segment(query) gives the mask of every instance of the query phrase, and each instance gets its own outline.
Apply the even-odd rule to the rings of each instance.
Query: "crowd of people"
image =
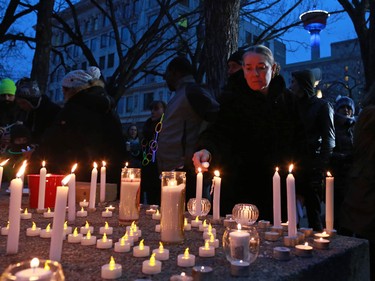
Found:
[[[0,80],[0,125],[2,158],[11,158],[11,164],[5,176],[9,181],[13,175],[13,168],[26,158],[31,162],[30,172],[37,172],[43,159],[48,161],[49,170],[58,173],[67,173],[75,162],[81,163],[76,173],[78,180],[89,181],[91,167],[90,162],[105,160],[109,168],[108,180],[120,185],[120,172],[126,161],[130,167],[142,168],[141,201],[146,204],[160,204],[160,172],[165,171],[185,171],[187,176],[186,200],[195,197],[196,172],[200,167],[203,172],[219,169],[222,175],[222,192],[221,214],[231,213],[234,204],[246,202],[254,204],[259,208],[261,218],[272,221],[272,176],[277,166],[281,177],[287,177],[289,164],[293,163],[297,190],[297,203],[305,208],[309,227],[321,232],[325,227],[321,212],[321,204],[324,200],[324,181],[326,171],[331,170],[335,177],[335,228],[340,234],[355,235],[369,239],[370,245],[372,279],[374,275],[375,215],[375,182],[374,178],[375,142],[374,128],[375,86],[368,93],[364,108],[357,118],[354,101],[349,96],[339,96],[334,104],[316,96],[316,89],[319,79],[313,70],[301,70],[292,73],[291,85],[287,85],[270,49],[261,44],[235,53],[228,59],[228,79],[219,97],[215,99],[206,88],[195,81],[191,64],[185,57],[176,57],[169,62],[164,76],[167,87],[173,94],[168,102],[154,100],[150,106],[150,114],[141,131],[134,123],[128,127],[124,136],[123,129],[112,98],[107,92],[98,67],[71,71],[61,81],[65,102],[62,107],[54,103],[44,94],[40,92],[37,82],[25,77],[16,83],[8,78]],[[283,220],[286,220],[286,190],[284,180],[282,184]],[[208,194],[209,183],[202,194]],[[209,167],[201,164],[209,161]]]

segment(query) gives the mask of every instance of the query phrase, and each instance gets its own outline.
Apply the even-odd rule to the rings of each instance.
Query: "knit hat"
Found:
[[[65,76],[62,81],[62,86],[68,88],[77,88],[83,86],[87,84],[92,80],[96,79],[96,78],[90,75],[90,74],[83,70],[74,70],[65,75]]]
[[[350,98],[346,96],[343,96],[336,100],[335,107],[335,112],[336,112],[343,106],[349,106],[352,110],[354,116],[355,113],[355,106],[354,101]]]
[[[16,90],[16,86],[13,80],[9,79],[10,78],[5,78],[0,81],[0,94],[16,95],[15,94]]]
[[[315,95],[314,87],[315,83],[315,78],[313,72],[309,70],[303,70],[301,71],[297,71],[292,73],[292,75],[296,80],[298,83],[298,84],[305,94],[310,97]]]
[[[238,63],[236,64],[242,65],[243,61],[243,57],[242,59],[244,52],[244,50],[240,49],[239,50],[230,55],[230,56],[227,62],[228,62],[232,61]]]
[[[101,72],[99,68],[95,66],[90,66],[88,67],[86,72],[90,75],[95,79],[100,79],[101,75]]]
[[[41,96],[40,90],[37,82],[30,79],[30,78],[25,77],[16,82],[16,86],[17,84],[16,98],[21,98],[26,100],[34,107],[38,106],[39,102],[40,102]]]

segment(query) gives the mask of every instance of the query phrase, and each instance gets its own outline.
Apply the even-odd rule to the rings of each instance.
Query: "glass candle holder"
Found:
[[[122,169],[121,180],[120,198],[119,209],[119,225],[130,225],[134,221],[138,221],[140,212],[140,189],[141,173],[141,169],[137,168],[126,168],[128,167]]]
[[[194,217],[199,216],[206,216],[209,212],[211,208],[211,204],[209,200],[205,198],[202,198],[201,201],[201,211],[198,215],[197,213],[196,206],[196,198],[190,198],[187,204],[187,208],[190,215]]]
[[[12,264],[8,266],[2,274],[0,279],[4,281],[25,280],[51,281],[64,281],[65,277],[60,263],[55,261],[41,259],[37,259],[33,258],[35,259],[23,261],[16,264]]]
[[[161,191],[161,218],[160,225],[161,241],[165,243],[182,243],[184,240],[184,222],[185,200],[186,178],[186,173],[178,171],[179,172],[162,172]]]
[[[254,205],[252,204],[248,204],[243,203],[239,204],[236,204],[232,210],[232,219],[233,219],[238,223],[242,225],[250,225],[254,224],[257,220],[259,216],[259,212],[258,208]]]

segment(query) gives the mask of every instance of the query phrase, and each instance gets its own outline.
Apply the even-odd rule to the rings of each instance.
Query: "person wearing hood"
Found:
[[[323,231],[323,225],[321,219],[321,202],[322,198],[324,174],[328,166],[330,158],[332,154],[335,143],[334,113],[333,108],[329,102],[323,99],[318,98],[314,89],[316,80],[313,72],[308,70],[297,71],[292,73],[292,80],[290,88],[293,93],[298,97],[298,105],[300,116],[304,125],[304,132],[306,136],[308,144],[308,153],[306,165],[304,168],[306,176],[299,179],[299,183],[296,183],[297,191],[302,197],[306,210],[309,226],[316,231]]]
[[[106,161],[107,171],[107,182],[115,183],[119,183],[125,152],[125,145],[123,141],[121,123],[118,115],[114,109],[114,103],[112,98],[106,93],[103,81],[99,78],[100,76],[96,74],[99,70],[96,72],[81,70],[74,70],[65,75],[62,81],[62,86],[65,102],[64,106],[58,116],[55,125],[48,129],[40,146],[40,154],[41,160],[46,160],[50,172],[65,174],[69,172],[74,163],[78,163],[76,174],[78,181],[90,181],[92,166],[95,161],[100,166],[102,161]]]

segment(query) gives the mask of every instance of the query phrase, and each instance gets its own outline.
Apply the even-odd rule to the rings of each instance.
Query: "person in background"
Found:
[[[137,125],[133,124],[128,127],[127,131],[126,140],[125,144],[126,144],[127,157],[126,158],[128,163],[128,167],[137,168],[141,168],[142,155],[141,142],[138,134],[138,130]]]
[[[161,189],[160,191],[161,184],[158,171],[156,157],[158,146],[158,137],[163,125],[163,117],[166,107],[166,102],[159,100],[157,100],[152,102],[150,106],[151,116],[146,121],[143,127],[142,152],[142,162],[141,185],[141,201],[144,204],[155,204],[160,205]]]
[[[220,211],[222,215],[231,214],[235,204],[242,203],[250,203],[256,205],[259,210],[259,218],[272,221],[273,217],[273,208],[272,179],[276,167],[280,168],[279,173],[285,178],[290,164],[297,164],[296,160],[300,160],[305,151],[304,135],[299,135],[302,126],[295,103],[295,98],[286,87],[284,79],[278,72],[278,66],[270,49],[262,45],[249,47],[243,57],[243,69],[246,86],[242,88],[238,88],[238,92],[225,94],[225,98],[221,104],[218,119],[201,134],[193,158],[193,162],[196,169],[201,168],[203,172],[209,170],[201,166],[203,162],[211,161],[210,170],[219,170],[222,178]],[[281,191],[285,192],[285,181],[281,181],[282,185]],[[282,212],[285,219],[286,211]]]
[[[231,55],[230,56],[227,62],[228,69],[227,71],[228,77],[232,76],[234,74],[239,71],[242,71],[242,66],[243,60],[242,62],[242,57],[245,52],[244,50],[240,49],[239,50],[235,52]]]
[[[167,104],[164,116],[163,127],[159,135],[157,161],[159,172],[177,170],[186,171],[186,199],[194,198],[196,189],[195,183],[196,179],[196,173],[191,161],[199,134],[206,125],[216,119],[219,108],[219,104],[204,88],[197,84],[193,76],[193,69],[189,60],[183,57],[175,57],[168,64],[165,74],[165,80],[168,87],[174,94]]]
[[[31,132],[32,142],[39,145],[42,136],[46,129],[50,127],[53,123],[56,117],[60,111],[61,107],[51,101],[47,95],[41,94],[37,82],[29,78],[25,77],[16,82],[17,89],[15,95],[16,99],[15,100],[17,104],[25,113],[24,125],[29,128],[30,132]]]
[[[354,128],[353,155],[353,164],[349,170],[348,183],[348,190],[341,208],[341,215],[340,222],[342,235],[355,235],[356,237],[368,239],[370,251],[370,280],[375,281],[375,172],[375,82],[371,87],[363,102],[363,108],[359,115]]]

